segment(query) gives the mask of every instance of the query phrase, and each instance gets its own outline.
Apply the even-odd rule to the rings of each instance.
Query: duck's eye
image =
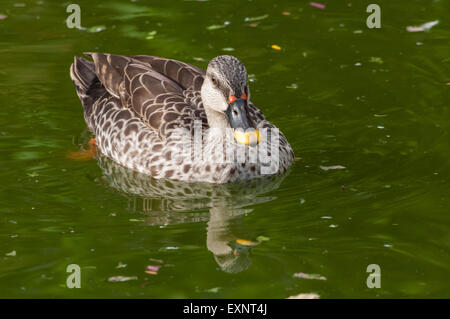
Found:
[[[217,81],[215,77],[212,77],[212,83],[215,85],[217,85]]]

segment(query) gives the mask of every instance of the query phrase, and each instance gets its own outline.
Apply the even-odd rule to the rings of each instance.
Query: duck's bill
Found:
[[[243,99],[237,99],[229,104],[228,108],[226,112],[230,125],[234,131],[234,136],[236,140],[240,143],[251,146],[253,146],[260,142],[260,135],[258,131],[248,123],[250,122],[246,111],[246,101]]]
[[[244,132],[239,129],[235,129],[234,132],[234,137],[238,142],[246,145],[253,146],[259,143],[260,142],[260,138],[259,131],[254,129],[251,129],[251,131]]]

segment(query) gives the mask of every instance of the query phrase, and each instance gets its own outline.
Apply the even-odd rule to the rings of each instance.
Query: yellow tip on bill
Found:
[[[234,136],[236,140],[240,143],[247,145],[255,145],[260,142],[260,138],[261,138],[258,130],[248,131],[250,132],[244,132],[241,130],[235,130],[234,132]]]

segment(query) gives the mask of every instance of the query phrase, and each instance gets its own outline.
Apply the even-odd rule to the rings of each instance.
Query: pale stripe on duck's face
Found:
[[[248,114],[248,103],[249,93],[246,70],[243,64],[237,58],[230,56],[219,56],[210,61],[208,66],[205,79],[201,90],[202,98],[206,113],[211,127],[228,128],[232,128],[237,141],[244,144],[253,146],[259,142],[259,135],[254,124]]]

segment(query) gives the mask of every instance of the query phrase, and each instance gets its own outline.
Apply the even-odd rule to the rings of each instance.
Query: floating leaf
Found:
[[[87,31],[91,33],[95,33],[103,31],[107,28],[106,27],[105,25],[100,25],[96,26],[93,26],[88,28]]]
[[[127,281],[136,280],[139,278],[135,276],[128,277],[126,276],[113,276],[108,279],[109,282],[123,282]]]
[[[145,273],[153,275],[157,275],[158,271],[161,267],[161,265],[148,265],[146,268]]]
[[[130,222],[144,222],[144,220],[142,219],[129,219]]]
[[[277,50],[281,50],[281,47],[279,46],[274,44],[274,45],[271,46],[272,49]]]
[[[169,246],[167,247],[162,247],[158,250],[160,251],[173,250],[178,250],[179,248],[180,247],[173,246]]]
[[[68,154],[67,153],[67,157],[73,160],[90,160],[94,158],[95,156],[95,155],[92,150],[81,150],[79,151],[72,152]]]
[[[332,166],[320,166],[321,169],[326,171],[331,170],[341,169],[345,169],[346,167],[339,165],[334,165]]]
[[[118,269],[127,267],[127,264],[123,264],[122,262],[118,262],[120,263],[114,268]]]
[[[258,242],[260,242],[269,241],[270,239],[271,238],[267,237],[260,235],[262,236],[259,236],[256,238]]]
[[[207,30],[215,30],[224,28],[227,26],[224,24],[222,25],[211,25],[207,27]]]
[[[259,244],[259,242],[254,242],[249,240],[241,239],[237,239],[236,242],[241,245],[246,246],[254,246]]]
[[[221,288],[222,287],[216,287],[209,289],[205,290],[205,292],[212,293],[218,293]]]
[[[246,22],[250,22],[259,21],[265,19],[270,16],[267,14],[264,15],[255,17],[247,17],[243,20]]]
[[[320,8],[318,9],[324,10],[326,7],[326,5],[321,3],[314,2],[310,2],[309,5],[313,7]]]
[[[300,293],[300,294],[293,296],[288,297],[287,299],[318,299],[321,297],[316,293]]]
[[[430,29],[438,24],[439,24],[439,20],[435,20],[435,21],[428,22],[418,26],[407,26],[406,29],[409,32],[418,32],[429,31]]]
[[[26,174],[30,177],[38,177],[39,175],[39,173],[35,172],[31,172],[33,173],[28,173]]]
[[[156,30],[152,30],[154,31],[150,31],[147,35],[146,38],[147,40],[151,40],[154,39],[154,38],[157,33],[157,31]]]
[[[5,254],[7,256],[12,257],[16,256],[16,251],[14,250],[10,252]]]
[[[227,48],[222,48],[222,51],[229,51],[227,52],[235,51],[235,49],[231,47],[225,47]]]
[[[383,61],[381,57],[371,57],[369,60],[369,62],[374,63],[383,64]]]
[[[295,83],[293,83],[287,86],[286,87],[286,88],[293,89],[297,89],[298,87],[299,86]]]
[[[299,273],[295,273],[293,276],[296,278],[310,279],[313,280],[326,280],[326,277],[322,276],[318,274],[308,274],[300,272]]]
[[[162,265],[163,261],[164,260],[159,259],[151,258],[148,259],[151,261],[155,261],[153,262],[161,263]]]
[[[285,16],[290,16],[291,14],[291,13],[287,11],[283,11],[281,14]]]

